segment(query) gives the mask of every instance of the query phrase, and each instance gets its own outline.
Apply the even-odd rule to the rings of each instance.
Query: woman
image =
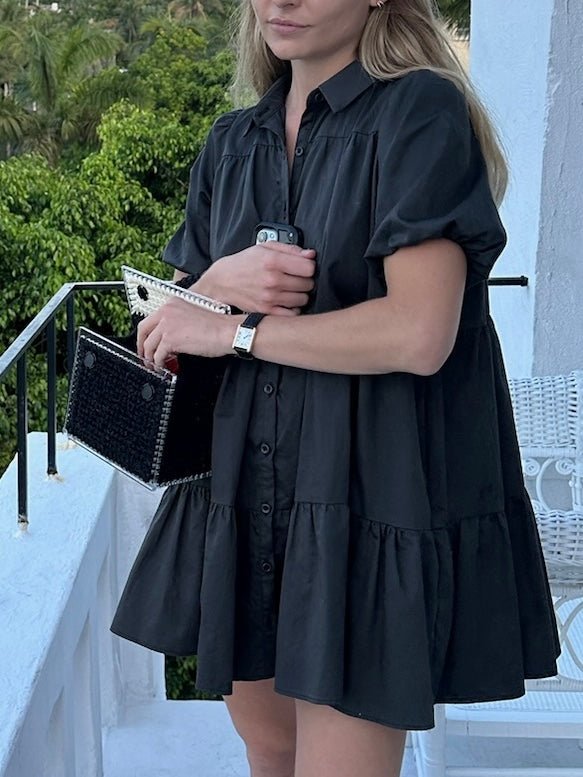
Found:
[[[212,479],[199,483],[167,488],[131,571],[111,628],[118,635],[171,655],[197,654],[197,687],[223,695],[234,724],[244,741],[253,777],[386,777],[399,775],[406,731],[433,727],[433,703],[495,700],[523,696],[525,678],[556,675],[559,640],[536,524],[524,484],[502,353],[488,306],[487,278],[507,239],[495,205],[503,197],[507,173],[494,132],[427,0],[242,0],[238,83],[247,76],[261,97],[255,106],[232,111],[218,118],[191,172],[185,219],[163,254],[178,278],[195,274],[194,289],[257,315],[250,358],[239,358],[232,345],[246,314],[222,316],[174,299],[139,325],[138,351],[159,366],[175,353],[232,355],[215,410]],[[306,249],[276,243],[253,245],[253,228],[262,221],[291,223],[304,231]]]

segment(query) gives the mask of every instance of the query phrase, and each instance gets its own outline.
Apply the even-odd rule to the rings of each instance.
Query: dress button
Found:
[[[322,92],[317,92],[314,96],[314,100],[318,102],[321,102],[323,98],[323,95],[320,93]]]
[[[298,146],[295,151],[295,155],[298,157],[302,156],[304,152],[304,148],[302,146]]]
[[[268,383],[264,385],[263,390],[266,395],[270,395],[272,394],[274,390],[274,386],[272,384]]]
[[[271,511],[271,505],[268,503],[262,503],[261,508],[262,513],[265,514],[269,514]]]
[[[266,443],[262,443],[260,446],[260,451],[264,454],[266,455],[270,453],[271,449],[270,445]]]
[[[268,573],[272,571],[272,566],[270,562],[266,561],[262,561],[261,564],[261,568],[263,572]]]

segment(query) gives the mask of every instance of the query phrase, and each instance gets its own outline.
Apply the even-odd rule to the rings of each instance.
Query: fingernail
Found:
[[[314,249],[306,249],[308,248],[302,250],[303,255],[304,254],[306,254],[314,252]]]

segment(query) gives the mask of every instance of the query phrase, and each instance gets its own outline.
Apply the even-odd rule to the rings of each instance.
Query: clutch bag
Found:
[[[188,276],[177,282],[167,281],[137,270],[126,265],[122,265],[122,274],[128,303],[131,314],[144,317],[156,311],[170,297],[174,296],[215,312],[230,314],[231,310],[229,305],[184,288],[179,285],[181,281],[186,282],[196,276]]]
[[[137,354],[137,330],[126,337],[106,337],[85,327],[79,327],[78,331],[63,432],[70,438],[150,489],[177,483],[193,481],[212,476],[211,464],[213,412],[229,357],[210,358],[177,353],[177,371],[158,367]],[[138,274],[132,287],[140,303],[130,307],[134,320],[155,309],[174,293],[204,307],[224,313],[230,310],[227,306],[184,289],[168,290],[173,283]],[[139,286],[156,292],[143,300]],[[126,280],[126,292],[130,298]]]

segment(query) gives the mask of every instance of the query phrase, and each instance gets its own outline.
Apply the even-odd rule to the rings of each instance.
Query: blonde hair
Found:
[[[364,68],[371,76],[383,80],[398,78],[414,70],[429,69],[450,80],[464,95],[468,104],[470,120],[481,146],[486,163],[491,191],[497,205],[501,205],[508,183],[508,166],[501,140],[465,69],[451,44],[451,34],[436,5],[436,0],[388,0],[382,8],[372,8],[361,36],[357,55]],[[278,77],[291,70],[290,63],[275,56],[264,40],[249,0],[240,0],[232,21],[232,38],[236,53],[236,71],[231,91],[234,102],[239,105],[262,96]]]

